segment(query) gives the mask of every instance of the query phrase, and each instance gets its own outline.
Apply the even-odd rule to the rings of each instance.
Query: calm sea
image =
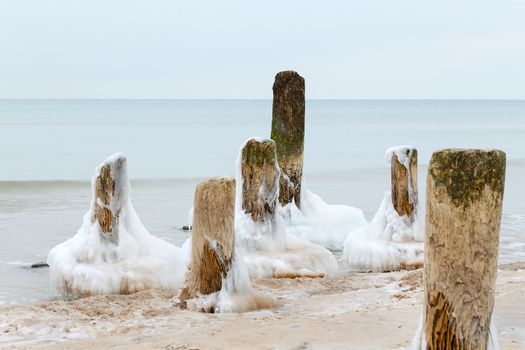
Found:
[[[89,209],[90,193],[89,181],[97,165],[114,152],[121,151],[127,155],[133,203],[144,224],[151,233],[179,245],[189,234],[179,229],[186,224],[195,186],[201,180],[208,177],[235,174],[234,164],[240,145],[250,136],[270,136],[271,100],[0,100],[0,277],[0,304],[36,302],[51,297],[47,269],[28,269],[29,264],[45,260],[49,249],[74,234],[81,224],[83,214]],[[499,148],[507,153],[507,176],[500,253],[500,262],[525,261],[525,101],[360,101],[315,100],[306,102],[305,172],[308,188],[330,202],[362,207],[368,218],[372,216],[389,186],[389,169],[383,155],[386,148],[395,145],[409,144],[418,147],[420,196],[424,195],[426,166],[433,150],[450,147]]]

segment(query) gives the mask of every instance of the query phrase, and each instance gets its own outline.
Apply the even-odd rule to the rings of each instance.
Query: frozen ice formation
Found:
[[[51,286],[58,294],[71,297],[87,296],[99,294],[127,294],[150,288],[157,288],[167,290],[177,290],[182,286],[188,258],[182,249],[176,247],[161,239],[149,234],[141,222],[130,201],[126,159],[123,154],[117,153],[107,159],[96,169],[96,173],[92,180],[92,195],[91,208],[84,216],[82,225],[73,237],[56,246],[50,251],[47,261],[50,266]]]
[[[269,139],[251,138],[240,149],[236,170],[236,204],[235,227],[237,244],[242,252],[250,274],[251,278],[276,277],[319,277],[334,275],[337,271],[337,261],[331,252],[323,247],[296,236],[288,232],[279,213],[282,209],[278,199],[280,170],[276,160],[275,151],[275,142]]]

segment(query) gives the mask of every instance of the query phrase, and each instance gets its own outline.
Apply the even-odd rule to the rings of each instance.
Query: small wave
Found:
[[[33,192],[62,189],[64,190],[81,189],[85,189],[90,187],[90,179],[86,180],[22,180],[24,181],[12,180],[0,181],[0,193],[19,192],[24,191]],[[196,177],[194,178],[162,178],[140,179],[134,179],[130,180],[131,186],[141,187],[176,186],[195,184],[205,179],[204,177]]]
[[[188,178],[157,178],[131,179],[130,183],[132,187],[143,186],[153,186],[153,187],[161,185],[162,186],[173,186],[171,187],[179,186],[183,186],[198,183],[208,178],[206,177],[190,177]]]
[[[507,214],[509,215],[505,215],[503,216],[509,219],[518,220],[524,220],[525,218],[525,214]]]
[[[23,267],[29,267],[33,264],[31,262],[13,261],[5,263],[8,265]]]
[[[0,192],[38,191],[42,190],[57,189],[73,189],[77,188],[79,189],[91,186],[89,181],[71,180],[30,180],[28,181],[0,181]]]

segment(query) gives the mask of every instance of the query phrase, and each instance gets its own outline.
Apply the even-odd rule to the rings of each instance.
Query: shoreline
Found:
[[[70,301],[58,300],[32,305],[0,306],[0,349],[35,349],[82,349],[101,348],[124,349],[282,349],[355,349],[397,349],[409,347],[417,329],[419,319],[423,311],[422,269],[417,270],[382,273],[344,273],[332,278],[265,279],[254,281],[254,289],[264,294],[273,296],[281,305],[275,308],[239,314],[207,314],[178,309],[176,293],[154,290],[148,290],[129,295],[96,296]],[[525,313],[525,262],[499,264],[494,315],[501,349],[517,349],[525,347],[525,325],[522,318]]]

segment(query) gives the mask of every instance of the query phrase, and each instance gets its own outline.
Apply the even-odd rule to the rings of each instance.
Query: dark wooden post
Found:
[[[403,164],[398,158],[396,152],[392,152],[391,162],[391,188],[392,202],[395,209],[399,216],[407,216],[413,221],[418,199],[417,172],[417,149],[407,147],[400,150],[403,152]]]
[[[434,153],[430,161],[427,180],[426,212],[425,265],[425,305],[423,335],[426,342],[426,349],[486,349],[489,336],[489,330],[493,308],[498,256],[499,237],[505,174],[505,153],[497,150],[476,150],[446,149]]]
[[[234,252],[234,219],[235,197],[235,179],[231,177],[219,177],[202,182],[198,185],[195,192],[192,239],[192,250],[191,265],[186,278],[185,288],[180,292],[181,307],[186,308],[186,301],[200,295],[206,295],[219,291],[222,287],[222,282],[230,268]]]
[[[128,195],[127,164],[126,157],[122,154],[115,154],[103,162],[97,169],[97,174],[95,179],[94,198],[92,205],[92,213],[91,220],[93,223],[98,222],[102,237],[118,245],[119,238],[118,233],[119,217],[122,205],[126,200]]]
[[[279,181],[279,169],[276,160],[276,144],[273,140],[267,139],[252,139],[248,140],[241,152],[242,199],[242,208],[246,214],[250,214],[254,222],[258,222],[265,221],[269,215],[272,218],[275,211],[277,200],[277,181]]]
[[[304,78],[294,71],[283,71],[276,75],[273,87],[273,104],[271,138],[276,142],[278,162],[281,169],[280,190],[279,200],[283,206],[294,201],[299,208],[303,165],[304,141],[305,115],[305,83]]]

